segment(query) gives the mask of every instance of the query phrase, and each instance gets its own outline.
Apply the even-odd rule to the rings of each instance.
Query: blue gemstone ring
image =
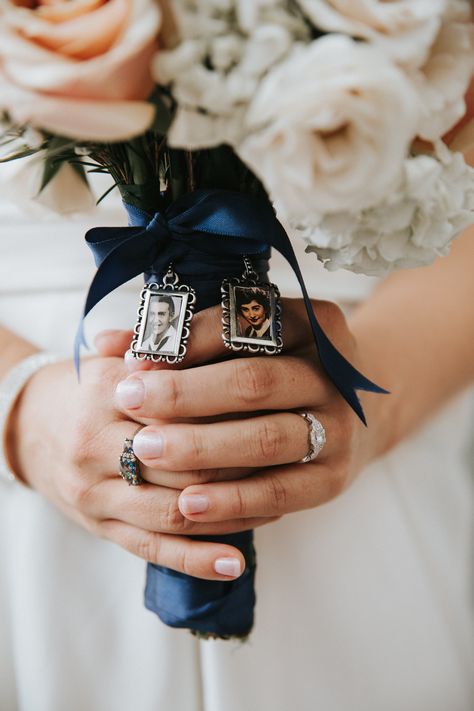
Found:
[[[139,462],[133,450],[133,438],[128,438],[124,440],[123,450],[119,462],[119,473],[122,478],[127,481],[129,485],[137,486],[143,483],[143,479],[141,475]]]

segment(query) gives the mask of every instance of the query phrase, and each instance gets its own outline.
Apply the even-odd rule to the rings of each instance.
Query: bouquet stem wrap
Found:
[[[291,244],[282,226],[277,220],[269,203],[244,193],[221,190],[199,190],[181,197],[164,212],[151,215],[138,208],[127,205],[130,227],[91,229],[85,237],[94,254],[98,269],[87,294],[84,317],[105,295],[143,271],[154,282],[165,274],[171,262],[182,283],[196,288],[198,310],[220,303],[220,285],[223,277],[240,277],[243,271],[242,255],[250,255],[255,271],[265,280],[272,245],[283,254],[295,272],[301,286],[310,325],[321,363],[331,381],[365,424],[365,417],[355,389],[386,392],[360,373],[334,348],[317,321]],[[165,623],[174,627],[185,627],[204,637],[245,637],[253,625],[255,558],[251,531],[211,538],[238,547],[246,558],[246,571],[236,581],[205,581],[178,573],[149,563],[146,590],[146,606],[158,614]],[[76,364],[78,368],[80,345],[84,342],[81,322],[76,341]]]
[[[234,581],[213,581],[198,579],[158,565],[148,563],[145,592],[145,606],[169,626],[177,628],[188,628],[198,636],[219,638],[246,637],[253,627],[255,599],[254,581],[256,566],[256,559],[252,530],[232,534],[217,536],[195,536],[198,540],[216,541],[234,546],[240,550],[246,561],[245,572]],[[180,254],[174,252],[173,265],[181,282],[196,289],[196,312],[221,303],[221,283],[224,278],[241,276],[245,268],[241,253],[227,256],[195,250],[182,243]],[[270,252],[268,246],[255,244],[252,249],[261,251],[252,257],[252,265],[262,281],[267,281]],[[145,273],[145,281],[161,283],[168,267],[165,250],[151,267],[151,272]],[[129,217],[129,225],[146,227],[152,217],[133,207],[125,204]]]

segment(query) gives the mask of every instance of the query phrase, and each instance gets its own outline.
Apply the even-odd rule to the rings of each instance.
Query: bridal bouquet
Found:
[[[111,172],[119,189],[132,185],[134,195],[157,180],[161,136],[169,146],[196,152],[226,145],[224,164],[231,152],[258,178],[286,227],[300,235],[329,269],[344,268],[377,276],[394,268],[425,265],[447,250],[453,237],[471,221],[472,178],[460,155],[449,151],[441,139],[466,115],[465,96],[474,65],[474,31],[469,0],[403,0],[387,3],[377,0],[174,0],[168,3],[149,0],[83,0],[22,2],[11,0],[2,4],[0,35],[0,108],[3,112],[4,148],[12,139],[10,157],[38,153],[44,160],[44,173],[38,187],[44,190],[66,161],[81,173],[77,152],[89,153]],[[463,149],[465,140],[472,142],[472,126],[465,126],[452,147]],[[128,139],[152,131],[153,142],[148,134],[134,153]],[[115,152],[113,143],[127,141]]]
[[[89,173],[108,173],[121,194],[131,226],[90,231],[87,238],[100,268],[88,294],[85,314],[109,291],[142,271],[153,288],[177,284],[170,263],[189,286],[168,303],[170,311],[182,307],[181,340],[165,357],[169,364],[183,359],[192,310],[220,302],[221,280],[241,275],[244,255],[247,275],[263,285],[271,246],[280,249],[298,275],[307,304],[310,323],[323,367],[350,405],[364,419],[355,389],[378,389],[350,366],[329,342],[316,321],[286,232],[300,236],[327,268],[382,275],[396,268],[421,266],[446,253],[453,238],[473,220],[474,177],[461,152],[473,148],[472,98],[468,89],[474,70],[474,28],[470,1],[466,0],[181,0],[4,0],[0,7],[0,161],[23,159],[39,201],[44,195],[61,210],[80,209],[87,202]],[[254,554],[250,532],[231,541],[245,552],[247,571],[238,581],[221,583],[191,579],[152,565],[149,569],[146,604],[170,625],[187,627],[206,636],[245,636],[252,626]],[[134,344],[137,357],[146,358],[145,317],[152,295],[144,290]],[[251,339],[232,332],[232,318],[224,328],[226,346],[260,352]],[[269,354],[282,348],[277,326],[264,348]]]

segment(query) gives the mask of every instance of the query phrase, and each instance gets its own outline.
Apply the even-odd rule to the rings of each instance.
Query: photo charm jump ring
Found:
[[[306,455],[296,463],[307,463],[313,461],[319,454],[326,443],[326,435],[324,427],[321,423],[313,414],[308,411],[303,410],[299,410],[294,413],[302,416],[308,425],[308,450]]]
[[[141,299],[138,311],[138,319],[134,329],[135,337],[131,344],[131,351],[135,358],[142,360],[150,360],[154,362],[166,362],[170,364],[181,362],[185,357],[190,330],[190,323],[193,316],[196,299],[195,290],[184,284],[179,284],[178,275],[173,271],[171,263],[161,285],[153,282],[145,285],[141,293]]]
[[[283,346],[281,331],[281,315],[280,292],[275,284],[264,282],[260,282],[249,258],[244,256],[245,271],[241,278],[224,279],[221,286],[223,338],[225,346],[236,352],[243,351],[272,355],[280,353]]]
[[[137,486],[142,484],[144,480],[141,475],[139,461],[134,452],[133,447],[133,439],[142,426],[140,426],[135,433],[132,438],[126,438],[124,442],[122,454],[120,455],[119,464],[119,475],[130,485]]]

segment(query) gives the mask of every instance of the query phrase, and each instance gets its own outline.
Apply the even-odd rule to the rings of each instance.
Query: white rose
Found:
[[[409,74],[424,106],[424,111],[419,128],[419,135],[429,141],[436,140],[447,131],[463,116],[465,109],[463,97],[474,69],[474,29],[470,21],[472,13],[470,0],[395,0],[389,3],[378,0],[297,0],[312,21],[324,30],[341,32],[365,39],[379,47]]]
[[[417,97],[409,81],[387,58],[374,48],[341,35],[327,35],[304,47],[297,47],[289,58],[273,69],[262,81],[246,115],[245,132],[247,136],[236,148],[237,152],[263,182],[283,219],[301,219],[306,217],[316,222],[321,215],[346,209],[359,210],[379,202],[399,179],[401,169],[419,120],[419,107]]]
[[[421,137],[429,141],[437,140],[456,124],[465,115],[466,107],[464,97],[474,70],[474,24],[450,23],[442,26],[425,63],[422,67],[409,74],[420,96],[423,112],[418,132]]]
[[[317,225],[306,223],[294,224],[288,228],[309,243],[306,251],[315,252],[328,270],[333,271],[342,268],[372,276],[381,276],[395,269],[424,266],[431,263],[435,258],[446,254],[453,239],[474,220],[474,170],[466,165],[461,154],[450,152],[440,141],[436,146],[436,155],[408,158],[405,162],[402,179],[397,190],[389,195],[374,208],[357,213],[347,211],[326,217]]]
[[[428,51],[439,29],[442,15],[446,10],[449,0],[373,0],[296,0],[308,17],[317,27],[328,32],[338,32],[369,40],[394,59],[410,65],[418,66],[425,61]]]

